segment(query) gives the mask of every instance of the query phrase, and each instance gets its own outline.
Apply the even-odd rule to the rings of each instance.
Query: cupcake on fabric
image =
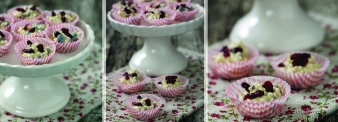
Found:
[[[158,104],[156,101],[152,101],[152,100],[146,97],[144,97],[144,98],[139,95],[137,97],[138,101],[136,102],[132,102],[133,108],[139,110],[150,110],[155,108],[159,105]]]
[[[220,51],[217,55],[213,56],[213,61],[217,63],[228,63],[239,62],[248,60],[248,54],[249,54],[248,50],[242,42],[238,42],[240,43],[232,43],[228,46],[223,46],[220,50]]]
[[[279,64],[278,67],[282,70],[288,72],[298,73],[311,72],[317,70],[321,68],[321,66],[315,59],[311,54],[307,53],[295,53],[293,54],[288,56],[287,60]]]
[[[155,79],[154,78],[154,83],[159,94],[166,97],[175,97],[179,95],[184,94],[184,92],[186,88],[189,83],[189,79],[183,76],[177,75],[164,75],[166,76],[161,76]]]
[[[126,72],[122,75],[124,76],[120,78],[119,81],[121,84],[129,84],[136,83],[141,81],[141,74],[135,69],[136,70],[132,70],[128,72]]]
[[[160,82],[158,82],[159,85],[166,88],[171,88],[180,87],[180,86],[184,85],[184,81],[183,83],[177,76],[167,76]]]
[[[247,91],[245,92],[240,94],[240,100],[246,100],[254,102],[267,102],[272,101],[278,99],[282,97],[284,93],[283,94],[283,89],[281,89],[280,85],[276,84],[273,84],[269,81],[265,81],[264,84],[263,84],[259,82],[255,82],[252,84],[251,85],[245,82],[242,82],[241,86]]]

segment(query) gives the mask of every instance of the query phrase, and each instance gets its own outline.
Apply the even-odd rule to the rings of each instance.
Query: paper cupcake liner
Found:
[[[0,30],[5,36],[6,37],[4,37],[6,41],[7,39],[7,43],[5,45],[1,46],[0,47],[0,57],[6,54],[7,53],[10,46],[12,42],[13,38],[12,34],[9,32],[2,30]]]
[[[112,13],[112,15],[111,13],[112,18],[118,21],[123,23],[136,25],[140,24],[141,18],[142,20],[143,10],[136,8],[138,14],[136,16],[132,16],[124,18],[119,15],[118,12],[120,10],[114,10],[113,8]]]
[[[15,40],[18,42],[21,40],[27,40],[28,38],[39,37],[44,37],[45,35],[45,33],[48,28],[48,24],[46,22],[44,23],[46,27],[44,31],[38,33],[26,35],[18,34],[17,32],[20,27],[23,27],[28,24],[32,25],[32,24],[41,22],[42,21],[44,20],[23,20],[18,22],[17,22],[12,25],[11,28],[11,32]]]
[[[161,9],[156,9],[162,11],[163,11],[168,14],[168,17],[167,18],[157,19],[148,19],[146,18],[146,14],[143,14],[143,19],[149,24],[155,26],[159,26],[173,24],[174,22],[175,16],[176,18],[176,12],[170,9],[167,9],[163,8]]]
[[[276,77],[280,78],[288,82],[292,88],[296,88],[299,89],[304,88],[308,88],[317,84],[321,82],[323,77],[325,74],[326,70],[330,64],[330,60],[324,56],[321,55],[316,53],[303,51],[297,51],[293,52],[290,52],[279,55],[277,58],[273,59],[272,60],[272,67],[274,68],[276,75]],[[312,72],[300,73],[296,73],[288,72],[281,70],[278,66],[278,64],[283,62],[288,58],[289,54],[293,54],[294,53],[308,53],[312,55],[315,59],[321,66],[321,68]]]
[[[219,53],[219,50],[223,47],[221,46],[211,48],[208,52],[208,65],[212,72],[219,77],[223,78],[227,78],[231,79],[240,78],[245,76],[249,74],[252,70],[255,63],[256,62],[259,55],[259,53],[257,49],[251,47],[247,47],[247,48],[249,52],[249,56],[250,58],[246,61],[230,63],[217,63],[212,60],[212,57]]]
[[[0,29],[0,30],[9,31],[10,33],[11,24],[12,26],[15,22],[14,23],[14,19],[13,19],[6,14],[0,14],[0,17],[4,17],[6,21],[7,20],[10,22],[8,26],[5,27]]]
[[[142,0],[133,0],[133,2],[139,4],[139,5],[144,4],[151,3],[149,2],[142,2]],[[158,2],[162,0],[160,0],[153,0],[150,2]]]
[[[135,95],[130,97],[126,100],[126,104],[128,108],[127,111],[128,112],[134,117],[137,119],[142,120],[148,120],[154,118],[158,113],[162,105],[162,101],[161,98],[155,95],[151,94],[138,94],[143,98],[149,98],[150,100],[155,102],[158,103],[158,106],[153,109],[149,110],[138,110],[133,108],[132,102],[136,102],[138,101],[137,96],[139,95]]]
[[[160,9],[170,9],[170,4],[165,2],[167,5],[167,6],[160,8],[151,8],[150,6],[154,4],[155,5],[160,4],[158,3],[163,3],[159,1],[155,2],[148,2],[140,5],[140,6],[143,10],[147,10]]]
[[[15,51],[18,55],[22,63],[22,64],[27,65],[40,65],[50,63],[51,60],[55,53],[55,48],[56,48],[54,43],[50,40],[46,38],[36,37],[34,38],[30,38],[26,39],[29,40],[33,43],[38,42],[53,49],[50,55],[45,57],[39,58],[32,58],[26,57],[22,55],[22,50],[26,48],[27,46],[27,41],[21,41],[16,43],[14,47]]]
[[[26,6],[30,6],[28,5],[20,5],[22,6],[17,6],[12,8],[7,11],[8,16],[14,20],[16,22],[23,20],[41,20],[42,16],[42,9],[41,9],[38,7],[36,7],[36,10],[41,14],[35,18],[31,19],[22,19],[14,17],[12,13],[16,11],[16,9],[20,7],[21,8],[25,7]]]
[[[76,16],[76,19],[71,22],[67,23],[60,23],[52,22],[47,19],[47,16],[51,16],[51,13],[52,11],[43,12],[42,17],[42,19],[46,22],[51,26],[53,25],[64,24],[69,24],[76,25],[79,20],[79,17],[77,13],[67,10],[52,10],[57,13],[58,13],[62,11],[65,11],[67,13],[71,13],[71,14]]]
[[[162,0],[162,1],[170,3],[190,3],[191,1],[192,0],[188,0],[184,2],[169,2],[172,0]]]
[[[131,93],[140,91],[143,87],[146,82],[147,77],[146,74],[139,72],[141,75],[141,79],[140,79],[141,81],[136,83],[128,84],[123,84],[119,82],[119,79],[123,77],[123,74],[126,72],[122,72],[120,73],[119,73],[113,76],[112,79],[115,85],[117,85],[119,90],[126,93]]]
[[[238,80],[232,83],[228,86],[226,88],[226,94],[234,104],[239,112],[243,115],[252,118],[267,118],[269,117],[278,115],[281,111],[284,105],[284,103],[289,96],[291,91],[289,84],[281,79],[269,76],[251,76],[253,77],[249,77]],[[246,92],[244,88],[243,89],[240,83],[245,82],[251,85],[255,82],[256,82],[264,83],[266,81],[271,81],[274,85],[278,84],[281,88],[283,92],[283,96],[273,101],[267,102],[259,102],[243,101],[239,98],[239,94]]]
[[[71,24],[59,24],[51,26],[46,30],[45,37],[46,37],[53,41],[55,43],[56,47],[56,52],[61,53],[68,53],[72,52],[76,50],[83,39],[84,35],[84,32],[78,27]],[[55,31],[60,30],[63,28],[67,28],[70,31],[76,31],[81,33],[81,36],[77,41],[73,42],[63,43],[59,43],[55,41],[52,40],[51,38]]]
[[[195,16],[198,11],[198,8],[192,4],[180,3],[171,3],[170,6],[170,8],[174,10],[175,11],[176,11],[176,15],[175,20],[178,21],[185,22],[183,21],[188,21],[194,19]],[[177,11],[173,9],[178,5],[182,5],[180,4],[186,4],[188,6],[193,6],[196,8],[192,11],[188,11],[184,12]]]
[[[175,97],[184,93],[185,89],[186,89],[188,84],[189,84],[189,79],[183,76],[179,75],[175,75],[171,74],[173,75],[168,75],[160,76],[156,78],[153,79],[154,83],[159,94],[163,95],[161,96],[170,97]],[[158,84],[158,82],[164,81],[162,80],[167,76],[177,76],[177,78],[179,78],[184,84],[182,86],[174,88],[165,88]]]

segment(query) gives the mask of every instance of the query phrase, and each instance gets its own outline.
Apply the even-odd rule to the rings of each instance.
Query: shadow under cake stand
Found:
[[[68,103],[70,96],[70,92],[64,80],[56,76],[55,75],[69,70],[79,65],[83,60],[89,56],[92,47],[94,43],[94,33],[89,25],[88,25],[83,21],[79,21],[77,26],[83,30],[85,34],[84,37],[79,46],[74,52],[62,54],[56,52],[50,64],[25,66],[20,62],[18,55],[14,52],[14,46],[17,41],[14,39],[12,43],[8,53],[0,58],[0,74],[11,76],[1,84],[0,89],[0,106],[5,110],[15,115],[22,117],[32,118],[43,117],[54,113],[60,110]]]
[[[192,4],[197,6],[198,12],[193,20],[185,22],[176,23],[171,25],[157,26],[132,25],[119,22],[115,20],[111,17],[111,11],[108,12],[107,17],[112,27],[119,32],[127,34],[136,36],[143,37],[145,42],[141,50],[134,54],[131,59],[128,66],[132,69],[136,69],[148,75],[153,75],[157,76],[167,74],[172,74],[177,73],[185,69],[188,62],[184,55],[177,50],[171,43],[171,36],[181,34],[195,29],[201,25],[203,21],[204,15],[204,8],[197,4]]]

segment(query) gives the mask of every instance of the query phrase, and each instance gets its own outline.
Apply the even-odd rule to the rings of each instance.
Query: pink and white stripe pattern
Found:
[[[61,53],[68,53],[72,52],[76,50],[83,39],[84,37],[84,32],[78,27],[74,25],[70,24],[57,24],[59,25],[54,25],[49,27],[46,31],[45,36],[51,40],[52,40],[51,38],[55,31],[61,30],[63,28],[67,28],[70,32],[74,31],[82,33],[81,34],[80,38],[76,41],[72,42],[68,42],[60,43],[56,41],[52,41],[55,43],[56,47],[56,52]]]
[[[143,10],[142,10],[137,7],[134,8],[137,10],[137,14],[136,16],[122,17],[119,15],[119,11],[121,11],[124,9],[118,10],[120,9],[112,9],[111,17],[116,20],[120,22],[128,24],[139,25],[142,18],[143,12]]]
[[[146,82],[147,77],[146,74],[139,72],[141,75],[141,77],[140,82],[129,84],[124,84],[120,83],[119,79],[125,76],[122,75],[126,72],[122,72],[120,73],[119,73],[113,76],[111,79],[118,88],[121,91],[127,93],[131,93],[140,91],[142,89]]]
[[[253,68],[254,65],[257,60],[259,53],[257,49],[251,47],[247,47],[247,48],[249,51],[249,56],[250,58],[246,61],[230,63],[217,63],[212,60],[212,57],[219,53],[222,46],[218,46],[216,47],[212,47],[208,52],[208,65],[212,72],[219,77],[232,79],[236,78],[240,78],[245,76],[249,74]]]
[[[253,77],[249,77],[238,80],[232,83],[228,86],[226,88],[226,96],[228,96],[239,112],[243,115],[252,118],[267,118],[269,117],[278,115],[281,111],[284,105],[284,103],[289,96],[291,91],[289,84],[281,79],[269,76],[251,76]],[[245,82],[251,85],[255,82],[265,83],[264,82],[266,81],[270,81],[275,85],[279,85],[283,92],[283,96],[273,101],[267,102],[258,102],[244,101],[240,100],[239,95],[242,93],[246,93],[245,89],[241,87],[241,82]]]
[[[77,13],[67,10],[54,10],[55,13],[57,14],[61,12],[62,11],[67,12],[65,13],[70,13],[75,16],[76,16],[76,19],[68,23],[60,23],[52,22],[47,19],[47,16],[51,16],[51,12],[53,11],[50,11],[43,12],[42,17],[42,19],[50,25],[50,26],[60,24],[69,24],[76,25],[79,20],[79,17]]]
[[[22,8],[30,5],[20,5],[22,6],[17,6],[12,8],[7,11],[8,16],[14,20],[16,22],[23,20],[41,20],[42,16],[42,9],[41,9],[38,7],[36,7],[36,10],[41,14],[35,18],[31,19],[23,19],[17,18],[13,16],[13,12],[15,12],[17,8]]]
[[[5,45],[1,46],[0,47],[0,57],[6,54],[7,53],[10,46],[12,42],[13,38],[12,34],[9,32],[2,30],[0,30],[5,36],[4,39],[8,41],[7,42]]]
[[[46,27],[44,31],[37,33],[27,35],[19,34],[18,31],[20,27],[24,27],[28,24],[31,25],[33,24],[42,22],[42,20],[24,20],[17,22],[12,25],[11,28],[11,32],[15,40],[18,42],[22,40],[26,41],[28,38],[39,37],[45,37],[46,30],[48,29],[48,24],[44,22],[45,26]]]
[[[147,14],[143,14],[143,18],[148,24],[156,26],[168,25],[174,23],[175,18],[176,16],[176,12],[170,9],[169,9],[161,8],[163,9],[158,9],[156,10],[162,11],[167,14],[168,14],[168,17],[157,19],[148,19],[146,15]]]
[[[180,3],[176,4],[178,3],[174,4],[172,4],[174,3],[170,4],[171,8],[172,9],[176,8],[177,5],[186,4],[187,7],[193,6],[194,8],[194,10],[190,11],[182,12],[174,10],[176,11],[176,15],[175,20],[178,21],[182,22],[186,21],[190,21],[190,20],[194,19],[195,16],[198,11],[198,7],[197,9],[195,5],[194,7],[194,4]]]
[[[12,26],[14,23],[14,19],[13,19],[6,14],[0,14],[0,17],[4,17],[5,19],[5,20],[9,21],[9,25],[5,27],[0,29],[1,30],[10,31],[11,24]]]
[[[308,88],[317,84],[321,82],[326,70],[330,64],[330,60],[324,56],[321,55],[316,53],[303,51],[297,51],[293,52],[290,52],[282,54],[272,60],[272,65],[275,71],[276,75],[276,77],[280,78],[288,82],[292,88],[296,88],[299,89],[304,88]],[[281,70],[278,66],[278,64],[283,62],[287,59],[290,54],[294,54],[292,53],[308,53],[314,56],[315,60],[321,65],[321,68],[312,72],[300,73],[296,73],[288,72]]]
[[[151,94],[138,94],[143,98],[148,98],[152,101],[157,103],[159,105],[154,108],[155,109],[147,110],[142,110],[134,109],[132,103],[132,102],[136,102],[138,101],[137,96],[139,95],[135,95],[130,97],[126,100],[127,109],[128,107],[127,112],[128,112],[137,119],[142,120],[148,120],[154,118],[158,113],[162,105],[162,101],[161,98],[155,95]]]
[[[153,80],[158,92],[163,96],[169,97],[173,97],[183,94],[186,88],[189,83],[189,79],[183,76],[177,75],[164,75],[166,76],[161,76],[154,79]],[[174,88],[165,88],[158,84],[159,82],[163,81],[163,79],[167,76],[177,76],[184,84],[181,86]]]
[[[51,60],[55,53],[55,44],[50,40],[46,38],[36,37],[34,38],[28,38],[28,39],[24,41],[17,42],[14,47],[15,51],[18,55],[22,63],[22,64],[27,65],[40,65],[50,63]],[[27,40],[30,40],[33,43],[38,42],[43,45],[52,48],[52,51],[48,56],[39,58],[34,58],[26,57],[22,55],[22,50],[26,48],[27,46]]]

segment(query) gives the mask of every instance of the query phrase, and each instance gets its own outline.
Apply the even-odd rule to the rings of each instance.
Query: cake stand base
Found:
[[[65,81],[61,79],[54,76],[49,76],[51,77],[30,78],[9,77],[1,84],[0,89],[0,106],[5,110],[11,113],[18,116],[30,118],[43,117],[54,113],[62,109],[66,105],[69,100],[70,96],[70,92],[68,88],[65,83]]]
[[[166,36],[164,37],[144,37],[145,42],[143,47],[141,50],[134,54],[129,63],[130,68],[139,70],[139,71],[147,74],[148,75],[157,76],[167,74],[174,74],[179,72],[185,69],[187,65],[187,60],[182,53],[179,52],[176,48],[172,46],[170,39],[170,36]]]

